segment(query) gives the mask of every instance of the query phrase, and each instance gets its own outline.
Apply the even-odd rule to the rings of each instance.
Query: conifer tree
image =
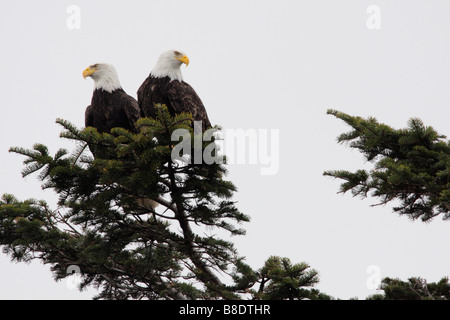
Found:
[[[305,299],[314,300],[329,300],[333,298],[312,288],[312,287],[319,282],[318,272],[305,263],[292,264],[289,258],[281,258],[276,256],[272,256],[266,261],[264,265],[259,271],[259,286],[258,291],[254,293],[257,298],[272,300],[282,299],[291,300],[301,300]]]
[[[408,281],[403,281],[399,279],[387,278],[383,279],[379,289],[385,292],[383,293],[370,296],[366,299],[371,300],[450,300],[450,286],[448,278],[444,277],[439,281],[435,283],[428,283],[425,279],[418,277],[413,277],[408,279]]]
[[[353,129],[349,132],[341,134],[337,139],[339,143],[348,143],[350,147],[359,150],[369,162],[373,163],[373,169],[369,171],[360,169],[353,172],[343,170],[327,171],[323,174],[346,181],[341,184],[340,192],[344,193],[350,190],[354,196],[367,197],[369,194],[380,199],[379,205],[386,204],[394,200],[400,200],[400,205],[393,208],[395,212],[416,219],[427,221],[439,215],[444,219],[450,219],[450,141],[444,136],[439,134],[431,127],[425,126],[421,120],[416,118],[410,119],[406,129],[394,129],[387,125],[380,123],[374,118],[364,119],[333,110],[328,110],[328,113],[344,121]]]
[[[240,224],[249,221],[249,217],[239,211],[231,198],[236,189],[230,181],[225,180],[226,170],[223,162],[188,161],[196,154],[211,150],[211,141],[205,141],[200,144],[191,127],[191,115],[183,114],[172,117],[165,106],[160,106],[156,119],[143,118],[138,121],[139,133],[135,134],[121,128],[115,128],[110,133],[99,133],[93,127],[81,130],[64,120],[56,120],[64,129],[60,137],[73,141],[77,146],[73,152],[60,148],[53,157],[44,144],[35,144],[32,149],[13,147],[9,151],[25,156],[23,177],[37,173],[44,189],[53,189],[59,196],[56,210],[52,209],[45,201],[29,200],[21,201],[6,193],[0,200],[0,244],[14,261],[29,261],[37,259],[50,266],[56,280],[67,278],[73,265],[79,268],[81,277],[80,290],[92,284],[100,289],[96,299],[197,299],[286,298],[308,296],[301,288],[318,282],[317,273],[304,264],[293,265],[277,258],[276,273],[266,264],[262,272],[255,271],[239,256],[232,242],[217,237],[213,232],[227,233],[232,236],[245,234]],[[173,133],[178,129],[186,130],[191,143],[178,160],[172,158],[176,142],[172,141]],[[259,283],[265,288],[258,293],[252,288]],[[95,158],[89,155],[89,149],[94,151]],[[265,286],[269,278],[271,283]]]

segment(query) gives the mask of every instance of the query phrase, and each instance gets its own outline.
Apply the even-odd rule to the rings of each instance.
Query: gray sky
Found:
[[[392,205],[371,207],[377,199],[360,200],[349,195],[337,195],[339,182],[322,176],[324,170],[370,168],[360,154],[336,143],[336,136],[349,128],[325,112],[331,107],[353,115],[372,116],[394,127],[405,127],[409,117],[418,117],[441,133],[449,135],[450,101],[450,1],[426,0],[369,1],[361,0],[261,1],[80,1],[0,1],[0,36],[3,44],[0,56],[2,111],[0,130],[0,194],[12,193],[20,199],[35,198],[54,204],[57,196],[51,191],[42,191],[35,177],[21,179],[22,157],[7,152],[10,146],[30,147],[36,142],[45,143],[53,153],[60,147],[72,147],[69,143],[58,138],[61,130],[55,123],[56,117],[66,119],[82,128],[84,124],[84,111],[91,98],[94,83],[81,77],[82,69],[96,62],[111,62],[118,71],[123,88],[133,97],[162,52],[173,48],[186,52],[191,62],[188,68],[183,68],[184,79],[192,85],[203,100],[212,123],[221,125],[225,129],[279,129],[279,171],[274,175],[261,175],[259,165],[243,164],[230,165],[228,178],[239,188],[234,198],[240,210],[252,217],[251,223],[244,225],[248,235],[231,239],[253,268],[259,268],[270,255],[288,256],[293,262],[307,262],[321,273],[319,289],[338,298],[364,297],[377,291],[367,287],[369,265],[378,266],[381,276],[400,277],[423,276],[431,282],[450,275],[449,224],[438,219],[426,224],[392,214]],[[81,299],[91,298],[93,291],[80,293],[65,282],[55,283],[47,267],[39,263],[14,264],[2,253],[0,259],[0,298]],[[80,9],[80,29],[68,29],[66,21],[72,17],[66,10],[74,4]],[[370,30],[366,23],[372,14],[366,10],[371,4],[380,9],[380,29]]]

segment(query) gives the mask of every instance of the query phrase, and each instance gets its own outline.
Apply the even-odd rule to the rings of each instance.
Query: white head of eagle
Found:
[[[95,127],[100,133],[109,132],[113,128],[120,127],[134,132],[138,132],[135,123],[140,117],[140,110],[137,101],[126,93],[121,87],[117,73],[115,69],[112,65],[104,63],[98,63],[90,66],[83,71],[83,78],[90,77],[95,81],[95,88],[92,96],[91,103],[86,109],[85,116],[85,127]]]
[[[110,93],[115,90],[121,88],[120,82],[117,73],[115,69],[112,65],[104,63],[98,63],[86,68],[83,72],[83,78],[91,77],[94,81],[95,85],[95,89],[102,89]]]
[[[155,66],[148,76],[139,88],[137,93],[138,101],[142,116],[155,118],[157,115],[157,110],[156,105],[161,104],[165,104],[172,115],[183,113],[191,113],[193,121],[201,121],[203,130],[208,129],[211,125],[205,108],[200,98],[193,88],[183,80],[180,68],[182,64],[189,65],[189,58],[182,52],[174,50],[170,50],[161,54]]]
[[[175,50],[170,50],[161,54],[158,60],[156,65],[150,74],[156,78],[160,78],[169,77],[172,81],[174,80],[183,81],[183,79],[180,68],[183,63],[187,66],[189,65],[189,58],[183,53],[179,51]]]

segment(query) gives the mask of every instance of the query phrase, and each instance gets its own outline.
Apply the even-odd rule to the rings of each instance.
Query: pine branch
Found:
[[[374,118],[365,119],[350,116],[335,110],[328,110],[328,114],[331,114],[349,124],[354,129],[349,133],[338,136],[338,142],[351,142],[350,147],[360,150],[369,161],[377,159],[374,164],[374,169],[369,172],[362,170],[351,172],[342,170],[330,171],[325,171],[324,175],[344,180],[340,187],[340,193],[351,191],[354,196],[358,195],[364,198],[372,191],[372,196],[379,197],[383,200],[374,206],[385,204],[396,199],[402,200],[401,206],[394,208],[394,211],[411,216],[414,220],[420,217],[424,222],[442,213],[445,220],[449,217],[450,192],[445,191],[450,189],[450,141],[441,141],[445,136],[438,134],[432,127],[425,127],[420,119],[413,118],[409,120],[407,129],[396,130],[383,124],[379,124]]]
[[[171,158],[172,132],[182,127],[189,130],[192,142],[194,138],[191,126],[192,116],[186,113],[172,118],[167,108],[160,106],[157,119],[139,119],[140,132],[135,134],[123,129],[114,129],[112,134],[101,134],[94,128],[78,129],[67,121],[58,119],[57,123],[64,127],[61,138],[72,140],[77,145],[72,153],[60,148],[52,157],[45,145],[37,144],[31,149],[11,148],[11,152],[25,156],[25,174],[37,173],[43,188],[51,188],[59,195],[58,210],[53,211],[43,203],[28,201],[21,202],[11,196],[4,196],[0,202],[0,245],[5,245],[16,260],[39,259],[50,265],[56,280],[67,277],[67,267],[73,265],[80,266],[82,279],[80,289],[93,284],[102,290],[96,298],[109,299],[179,299],[183,298],[238,299],[242,293],[252,293],[251,288],[258,278],[251,268],[243,263],[232,243],[210,234],[213,228],[235,235],[246,233],[235,225],[250,220],[229,200],[237,188],[229,181],[223,180],[227,169],[221,164],[194,164],[173,162]],[[143,200],[153,200],[162,207],[156,208],[141,205]],[[86,146],[93,152],[94,159],[85,155]],[[232,282],[229,286],[219,278],[219,274]],[[204,228],[208,233],[193,232]]]

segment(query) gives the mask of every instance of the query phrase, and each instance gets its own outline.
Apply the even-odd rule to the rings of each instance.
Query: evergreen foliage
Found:
[[[60,148],[53,157],[44,144],[35,144],[32,149],[14,147],[9,151],[25,156],[23,177],[37,173],[44,189],[53,189],[59,196],[57,208],[52,210],[45,201],[32,200],[20,201],[12,195],[4,194],[0,201],[0,244],[14,261],[29,261],[37,259],[50,266],[56,280],[67,278],[71,266],[77,266],[81,272],[80,290],[92,284],[100,289],[96,299],[187,299],[298,298],[308,295],[300,287],[313,285],[318,282],[317,273],[304,264],[292,265],[284,259],[272,258],[268,261],[279,261],[276,272],[266,265],[260,274],[244,263],[231,242],[217,237],[213,232],[232,236],[245,234],[240,224],[249,221],[249,217],[239,211],[231,198],[236,189],[232,183],[224,179],[226,169],[223,163],[199,163],[192,161],[175,160],[171,156],[174,149],[172,134],[176,129],[187,129],[193,143],[196,138],[191,127],[191,114],[183,114],[172,117],[165,106],[160,106],[156,119],[145,118],[138,120],[139,133],[134,134],[122,128],[115,128],[110,133],[99,133],[93,127],[80,130],[68,122],[58,119],[57,123],[65,128],[60,137],[73,141],[77,146],[73,152]],[[258,282],[264,282],[271,281],[259,294],[251,289]],[[200,147],[202,153],[212,142],[205,141]],[[196,146],[192,143],[189,155],[194,155]],[[96,157],[88,155],[89,148]]]
[[[322,293],[312,287],[319,282],[318,272],[305,263],[294,264],[287,258],[281,258],[276,256],[272,256],[266,261],[264,265],[259,271],[260,280],[259,281],[259,290],[254,295],[261,299],[275,300],[279,299],[294,300],[302,300],[306,299],[313,300],[328,300],[332,298]]]
[[[370,296],[366,299],[371,300],[450,300],[450,286],[448,278],[444,277],[439,281],[435,283],[428,283],[425,279],[418,277],[413,277],[405,281],[398,279],[387,278],[383,279],[380,288],[384,293]]]
[[[314,288],[319,281],[318,272],[305,263],[293,263],[287,258],[271,256],[260,269],[253,270],[238,253],[231,241],[217,237],[218,233],[229,236],[244,235],[245,231],[240,226],[250,218],[239,211],[231,199],[237,188],[224,178],[227,172],[224,163],[219,161],[192,161],[194,156],[209,151],[215,157],[214,141],[200,141],[191,128],[192,115],[182,114],[172,117],[165,106],[159,106],[156,119],[144,118],[136,122],[140,132],[135,134],[121,128],[115,128],[109,133],[100,133],[94,128],[78,129],[67,121],[58,119],[57,123],[64,128],[60,136],[77,144],[72,152],[62,148],[52,155],[44,144],[36,144],[30,149],[14,147],[9,150],[25,157],[22,176],[36,174],[44,189],[53,189],[59,196],[56,210],[52,209],[45,201],[32,199],[21,201],[9,193],[0,197],[0,245],[12,260],[28,262],[37,259],[49,265],[56,281],[70,276],[71,267],[78,266],[81,278],[80,290],[92,285],[99,289],[96,299],[214,299],[329,300],[334,299]],[[351,132],[340,135],[337,141],[349,143],[350,147],[361,151],[375,166],[371,171],[326,171],[325,175],[342,179],[341,192],[351,191],[355,196],[367,197],[369,193],[381,199],[380,205],[399,199],[401,204],[394,211],[426,221],[442,213],[444,220],[449,218],[450,142],[417,119],[411,119],[406,129],[397,130],[377,122],[374,118],[364,119],[329,109],[330,113],[353,127]],[[379,288],[384,292],[367,298],[371,300],[447,300],[450,296],[448,277],[432,284],[417,276],[406,281],[386,277]],[[175,143],[172,135],[178,128],[188,131],[189,149],[174,159]]]
[[[328,113],[343,121],[353,128],[350,132],[341,134],[337,139],[339,143],[348,143],[350,147],[358,150],[364,155],[366,159],[374,164],[373,169],[369,171],[360,169],[353,172],[343,170],[327,171],[323,174],[346,181],[341,184],[340,192],[344,193],[350,190],[354,196],[368,197],[369,193],[373,196],[382,199],[378,205],[389,203],[394,200],[399,200],[400,204],[393,208],[395,212],[416,219],[427,221],[439,215],[446,219],[450,219],[450,141],[445,139],[446,137],[437,133],[432,127],[425,126],[420,119],[414,118],[410,119],[406,129],[394,129],[387,125],[380,123],[374,118],[365,119],[348,115],[335,110],[328,110]]]

